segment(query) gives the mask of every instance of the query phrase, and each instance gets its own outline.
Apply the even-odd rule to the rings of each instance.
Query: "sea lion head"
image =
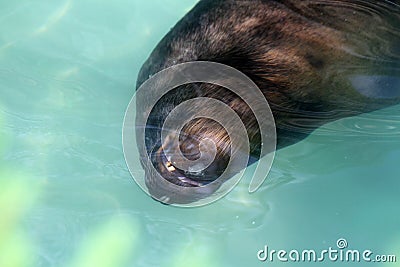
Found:
[[[268,106],[263,96],[254,83],[238,71],[228,66],[217,63],[205,62],[192,62],[173,66],[160,72],[138,89],[137,98],[136,126],[139,131],[139,140],[145,140],[143,145],[138,144],[145,173],[145,183],[149,194],[154,198],[164,203],[185,204],[204,199],[201,205],[217,199],[229,191],[237,183],[240,176],[233,177],[250,163],[250,158],[254,162],[260,154],[261,135],[253,109],[265,112],[260,117],[267,121],[269,115],[273,122],[272,115],[267,112]],[[173,87],[169,81],[173,79],[175,75],[187,76],[202,70],[206,66],[207,71],[214,68],[215,83],[205,82],[189,82]],[[255,102],[251,109],[247,103]],[[243,81],[236,77],[232,73],[240,76]],[[240,92],[243,98],[239,97]]]
[[[137,127],[145,127],[144,136],[145,144],[143,148],[138,148],[141,153],[142,165],[145,171],[145,181],[148,191],[152,197],[165,203],[176,203],[181,204],[190,203],[208,197],[218,190],[222,184],[247,165],[249,153],[242,150],[240,144],[248,148],[248,138],[246,129],[239,116],[234,110],[234,103],[240,107],[234,95],[230,95],[225,88],[207,83],[190,83],[178,87],[163,95],[155,104],[147,103],[146,98],[152,92],[140,94],[140,99],[137,103]],[[143,113],[151,109],[147,118],[143,120]],[[234,114],[224,117],[224,109]],[[242,165],[237,159],[239,150],[243,152],[240,158]],[[240,138],[238,132],[242,133],[245,138]],[[153,93],[156,88],[150,88]],[[235,125],[241,123],[241,128]],[[214,95],[207,93],[211,91]]]

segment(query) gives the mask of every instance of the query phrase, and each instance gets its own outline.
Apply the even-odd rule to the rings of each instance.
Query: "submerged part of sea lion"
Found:
[[[400,1],[323,0],[319,1],[276,0],[202,0],[162,39],[143,66],[138,77],[137,88],[154,74],[176,64],[194,61],[210,61],[229,65],[245,74],[255,82],[270,105],[276,124],[278,149],[295,143],[304,138],[321,125],[337,119],[383,108],[400,102]],[[208,118],[198,118],[186,124],[181,132],[170,130],[170,137],[161,142],[161,129],[168,114],[179,104],[190,99],[200,97],[213,98],[223,102],[236,112],[245,125],[250,146],[250,164],[264,155],[260,151],[260,129],[249,106],[233,92],[217,85],[205,83],[193,83],[180,86],[164,96],[156,103],[146,103],[145,99],[137,99],[138,117],[143,110],[152,109],[147,123],[136,127],[146,127],[146,141],[142,164],[146,171],[146,184],[153,197],[166,203],[189,203],[210,195],[219,187],[218,182],[213,189],[204,189],[207,184],[213,183],[226,168],[229,161],[232,143],[228,133],[220,124]],[[207,155],[207,147],[201,142],[205,140],[211,140],[216,151],[215,159],[204,168],[179,169],[170,157],[179,150],[189,160],[195,161]],[[148,171],[148,164],[152,164],[168,183],[198,189],[194,197],[178,192],[169,192],[163,183],[153,180],[153,174]],[[173,147],[168,140],[179,136],[179,147]],[[200,112],[209,107],[191,106],[192,111]],[[152,162],[144,161],[148,155]]]

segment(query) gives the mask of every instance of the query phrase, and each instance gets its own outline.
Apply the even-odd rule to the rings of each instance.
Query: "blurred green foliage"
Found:
[[[32,259],[32,248],[28,236],[21,226],[21,223],[25,215],[29,210],[36,198],[39,189],[31,183],[22,175],[15,172],[4,170],[4,167],[0,167],[0,267],[22,267],[29,266]]]
[[[205,267],[203,266],[212,267],[216,267],[221,266],[220,259],[218,254],[220,251],[217,246],[215,241],[210,241],[205,240],[198,235],[195,235],[194,238],[190,244],[182,244],[182,248],[175,252],[175,254],[172,258],[172,262],[170,264],[166,264],[166,266],[173,267],[188,267],[186,266],[195,267]]]
[[[38,197],[39,187],[30,179],[14,172],[6,171],[1,166],[0,174],[0,267],[28,267],[34,265],[34,245],[30,239],[27,229],[23,228],[22,223],[26,217]],[[126,266],[127,262],[135,255],[135,249],[138,240],[139,228],[138,224],[122,217],[117,216],[91,231],[88,235],[76,249],[75,255],[67,267],[86,267],[90,266],[103,267],[113,267]]]
[[[10,166],[3,161],[0,161],[0,267],[28,267],[35,266],[35,245],[31,237],[30,229],[25,226],[29,223],[29,213],[34,210],[39,196],[40,191],[45,184],[40,184],[41,179],[34,179]],[[111,219],[97,228],[93,229],[76,248],[74,257],[65,265],[68,267],[86,267],[90,266],[103,267],[116,267],[127,266],[128,261],[134,256],[135,249],[139,232],[139,228],[137,223],[122,217],[118,216]],[[3,129],[4,124],[0,113],[0,159],[3,155],[3,148],[6,142]]]
[[[135,253],[135,249],[138,239],[139,228],[137,224],[122,218],[117,217],[112,219],[108,222],[94,230],[82,243],[77,249],[77,253],[71,264],[67,266],[74,267],[86,267],[90,266],[103,267],[112,267],[125,266]]]

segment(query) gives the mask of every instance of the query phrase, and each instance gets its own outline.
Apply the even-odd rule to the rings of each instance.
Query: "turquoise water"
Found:
[[[134,183],[124,161],[121,142],[122,123],[125,110],[134,91],[136,77],[140,67],[156,44],[196,1],[168,0],[138,1],[4,1],[0,3],[0,266],[203,266],[304,266],[308,263],[259,262],[256,253],[266,245],[273,249],[311,249],[320,250],[335,247],[338,238],[346,238],[350,249],[369,249],[378,254],[397,254],[397,263],[369,263],[368,266],[399,266],[400,254],[400,106],[341,120],[324,126],[302,142],[277,152],[271,172],[261,189],[253,194],[248,194],[246,184],[242,183],[223,199],[206,207],[191,209],[169,207],[153,201]],[[326,261],[323,266],[342,266],[343,263]]]

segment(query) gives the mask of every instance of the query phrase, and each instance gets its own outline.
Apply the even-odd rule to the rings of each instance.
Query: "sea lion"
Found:
[[[399,1],[323,0],[309,1],[286,0],[202,0],[161,40],[142,67],[137,80],[137,89],[150,77],[160,71],[176,64],[194,61],[210,61],[229,65],[245,74],[255,82],[270,105],[275,120],[277,137],[277,149],[296,143],[306,137],[314,130],[325,123],[345,117],[372,111],[400,103],[400,10]],[[245,125],[250,143],[250,164],[264,155],[260,151],[260,131],[250,107],[236,95],[225,88],[207,83],[194,83],[177,87],[154,104],[146,124],[137,127],[146,127],[146,139],[142,165],[146,172],[146,186],[153,197],[165,203],[190,203],[212,194],[219,186],[204,191],[204,186],[214,182],[226,168],[231,151],[231,141],[227,132],[220,124],[207,118],[197,118],[186,125],[180,133],[171,130],[170,136],[179,135],[180,147],[172,147],[168,138],[161,144],[161,130],[164,120],[174,107],[187,100],[199,97],[213,98],[223,102],[236,112]],[[191,171],[178,169],[168,156],[180,150],[187,159],[194,161],[207,154],[207,147],[199,147],[203,139],[211,140],[217,149],[216,157],[210,165],[204,169]],[[148,164],[152,164],[167,182],[183,187],[196,188],[196,196],[189,196],[179,192],[169,192],[165,184],[154,180]],[[142,111],[150,108],[144,99],[137,99],[138,117]],[[201,111],[203,106],[193,106],[195,110]],[[148,155],[150,162],[144,160]]]

